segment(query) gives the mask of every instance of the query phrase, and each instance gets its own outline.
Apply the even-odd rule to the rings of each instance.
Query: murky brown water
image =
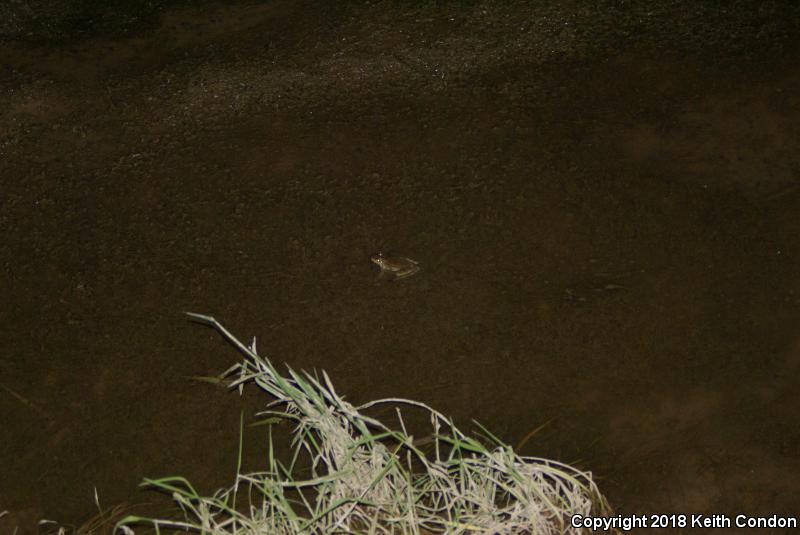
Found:
[[[544,422],[550,422],[523,450],[593,469],[618,512],[796,513],[800,460],[798,373],[800,369],[800,72],[793,35],[776,44],[757,40],[757,27],[707,29],[690,14],[660,12],[663,35],[625,34],[638,10],[596,13],[585,7],[422,6],[411,9],[389,4],[322,10],[298,2],[168,11],[159,28],[123,39],[97,38],[60,48],[7,43],[2,49],[0,248],[0,423],[0,510],[9,509],[0,529],[46,517],[77,523],[93,514],[93,487],[105,505],[152,500],[136,488],[143,476],[185,475],[204,492],[229,484],[235,468],[240,408],[250,414],[266,402],[254,391],[243,398],[185,378],[220,373],[238,358],[212,331],[185,321],[183,310],[213,314],[244,340],[256,334],[262,352],[297,369],[324,368],[351,401],[397,396],[422,399],[465,424],[475,417],[513,445]],[[396,283],[380,282],[368,257],[387,250],[419,260],[421,273]],[[263,430],[246,436],[246,466],[259,468],[264,452]],[[680,26],[692,39],[669,33]]]

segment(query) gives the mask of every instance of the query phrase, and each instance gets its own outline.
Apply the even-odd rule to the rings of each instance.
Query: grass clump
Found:
[[[170,528],[216,535],[229,534],[365,533],[386,534],[473,533],[543,534],[579,533],[569,525],[571,514],[602,514],[610,512],[590,473],[554,461],[521,456],[484,429],[489,446],[465,435],[444,415],[422,403],[403,399],[385,399],[354,407],[337,394],[327,374],[315,375],[288,370],[288,376],[281,375],[267,358],[258,355],[255,342],[246,347],[212,317],[190,313],[191,318],[213,326],[246,357],[222,376],[233,377],[229,386],[241,389],[245,383],[253,383],[275,399],[261,415],[293,423],[291,457],[286,463],[275,457],[271,435],[267,471],[237,475],[234,485],[211,496],[200,496],[188,481],[179,477],[144,481],[158,489],[169,492],[184,512],[184,520],[162,520],[128,516],[119,525],[127,533],[133,533],[132,526],[143,523],[155,526],[157,531]],[[429,413],[433,433],[426,454],[407,432],[401,414],[397,409],[400,432],[363,413],[367,408],[385,404],[418,406]]]

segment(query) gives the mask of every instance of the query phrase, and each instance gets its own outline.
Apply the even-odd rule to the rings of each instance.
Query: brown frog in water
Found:
[[[390,255],[386,255],[381,253],[371,256],[371,261],[380,267],[381,271],[379,275],[380,278],[389,276],[397,280],[409,277],[419,272],[420,268],[416,261],[406,257]]]

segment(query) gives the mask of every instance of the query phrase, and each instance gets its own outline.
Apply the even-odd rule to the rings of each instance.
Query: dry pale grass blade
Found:
[[[78,526],[66,526],[53,521],[44,520],[39,523],[41,531],[45,535],[115,535],[117,532],[117,525],[129,512],[138,506],[127,504],[119,504],[111,508],[103,509],[98,506],[99,512]]]
[[[276,459],[270,434],[267,471],[238,475],[233,486],[210,497],[200,496],[186,479],[175,477],[145,482],[170,494],[183,511],[185,521],[126,518],[120,524],[130,534],[134,525],[143,523],[162,528],[188,529],[211,535],[364,533],[387,534],[479,533],[558,535],[580,533],[569,525],[569,516],[607,513],[611,512],[590,473],[550,460],[523,456],[481,427],[491,446],[464,434],[448,417],[421,402],[399,398],[384,399],[354,407],[337,394],[328,374],[297,373],[289,368],[287,376],[278,372],[268,358],[257,354],[255,342],[246,347],[211,316],[189,314],[195,320],[212,326],[244,355],[244,361],[228,370],[222,377],[234,377],[228,387],[239,389],[251,382],[274,399],[259,416],[292,424],[291,458],[287,462]],[[416,446],[397,410],[400,431],[362,412],[379,404],[405,405],[423,409],[429,414],[432,432],[427,436],[435,452],[429,457]]]

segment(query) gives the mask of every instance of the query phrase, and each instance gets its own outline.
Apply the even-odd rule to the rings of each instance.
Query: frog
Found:
[[[371,261],[380,267],[381,271],[378,278],[383,278],[389,276],[396,280],[403,279],[412,276],[420,271],[420,268],[417,261],[411,259],[406,257],[391,255],[387,255],[380,252],[371,256]]]

